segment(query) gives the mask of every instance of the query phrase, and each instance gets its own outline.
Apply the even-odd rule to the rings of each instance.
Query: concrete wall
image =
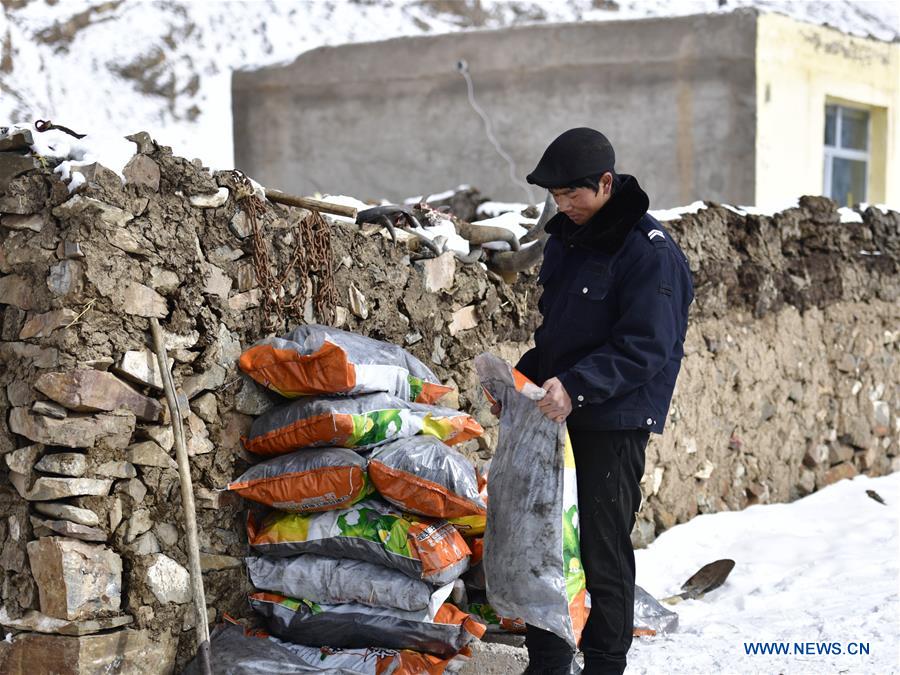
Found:
[[[900,204],[900,44],[853,37],[831,28],[810,25],[777,15],[760,15],[757,29],[758,47],[757,88],[758,112],[756,204],[782,204],[800,194],[821,194],[823,190],[824,162],[823,146],[826,103],[836,103],[869,109],[871,117],[870,141],[871,155],[867,202]]]
[[[481,120],[467,102],[465,81],[456,69],[457,60],[466,59],[474,79],[477,99],[493,120],[495,134],[516,162],[520,179],[532,169],[549,141],[567,128],[586,124],[605,131],[617,148],[619,170],[636,174],[648,190],[655,208],[684,204],[700,198],[747,204],[755,197],[756,13],[738,12],[733,14],[652,20],[553,25],[463,33],[315,49],[288,66],[235,74],[233,81],[235,165],[267,184],[302,193],[317,191],[396,199],[470,183],[495,198],[521,200],[526,196],[509,178],[507,166],[487,141]]]

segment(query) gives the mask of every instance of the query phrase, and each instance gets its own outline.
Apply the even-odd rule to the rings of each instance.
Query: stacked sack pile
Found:
[[[260,591],[250,596],[251,607],[263,617],[268,631],[301,660],[330,668],[341,658],[341,667],[352,671],[346,660],[358,659],[359,673],[371,668],[371,649],[379,649],[380,659],[393,659],[391,673],[438,673],[456,669],[468,655],[467,645],[484,634],[485,626],[459,607],[465,607],[460,576],[471,567],[473,537],[484,532],[486,512],[484,485],[471,462],[450,446],[477,437],[484,431],[470,415],[434,404],[449,391],[424,364],[400,347],[328,327],[307,324],[280,338],[267,338],[242,353],[239,367],[258,383],[290,400],[258,417],[243,441],[245,448],[263,459],[226,487],[259,504],[248,515],[248,539],[254,554],[246,560],[252,583]]]

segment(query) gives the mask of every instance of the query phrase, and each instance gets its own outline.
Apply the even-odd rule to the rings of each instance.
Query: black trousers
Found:
[[[626,655],[632,643],[635,564],[630,535],[641,500],[640,481],[644,468],[649,432],[641,430],[596,431],[570,430],[577,475],[581,555],[592,605],[580,646],[585,658],[584,675],[622,675],[626,665]],[[528,625],[526,639],[530,663],[529,672],[566,673],[574,653],[563,639],[550,632]]]

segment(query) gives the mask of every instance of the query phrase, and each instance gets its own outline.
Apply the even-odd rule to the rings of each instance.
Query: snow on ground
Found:
[[[781,673],[788,675],[803,673],[900,673],[900,535],[900,472],[883,477],[846,479],[793,503],[749,507],[742,511],[703,515],[665,532],[646,549],[637,551],[637,583],[659,598],[676,593],[683,582],[706,563],[722,558],[734,558],[736,565],[724,586],[703,598],[679,603],[674,609],[680,614],[679,631],[667,636],[636,639],[629,655],[628,673],[654,675],[661,673]],[[789,643],[790,655],[746,655],[744,643],[773,642]],[[841,655],[802,655],[793,653],[795,643],[839,643]],[[868,643],[869,655],[849,655],[850,643]],[[888,503],[884,506],[866,495],[866,490],[874,490]]]

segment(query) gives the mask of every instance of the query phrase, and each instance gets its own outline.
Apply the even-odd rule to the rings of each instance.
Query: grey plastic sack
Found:
[[[541,413],[536,403],[546,393],[504,361],[490,354],[480,354],[474,362],[482,384],[488,395],[502,405],[498,443],[490,468],[488,511],[483,560],[488,601],[499,616],[516,618],[555,634],[576,647],[588,615],[585,579],[579,550],[577,497],[574,458],[565,425],[556,424]]]
[[[648,628],[653,630],[658,634],[664,634],[677,631],[678,623],[678,614],[664,607],[650,594],[640,586],[635,585],[634,616],[634,627],[639,628]]]
[[[325,646],[352,649],[374,647],[415,650],[446,657],[454,654],[485,633],[485,626],[470,615],[448,603],[417,612],[408,612],[387,608],[374,608],[355,603],[330,605],[315,603],[308,600],[290,598],[277,594],[257,593],[250,596],[251,607],[265,619],[269,632],[282,639],[309,646]],[[449,595],[452,585],[446,589]]]
[[[370,479],[379,493],[386,499],[403,510],[425,516],[449,519],[485,515],[486,507],[479,493],[479,484],[474,465],[463,455],[432,436],[415,436],[390,442],[378,448],[370,457],[368,467]]]
[[[390,607],[407,611],[427,609],[435,591],[435,587],[421,580],[414,579],[397,570],[362,561],[347,559],[338,559],[314,555],[301,555],[287,558],[278,558],[265,556],[249,557],[246,562],[252,583],[256,589],[272,591],[291,597],[302,597],[318,603],[331,604],[354,602],[375,607]]]
[[[435,374],[418,359],[399,346],[338,329],[319,325],[302,325],[280,338],[274,337],[259,341],[243,353],[239,361],[241,369],[262,385],[288,398],[317,394],[346,394],[353,395],[376,392],[387,392],[409,401],[432,404],[452,389],[440,384]]]

